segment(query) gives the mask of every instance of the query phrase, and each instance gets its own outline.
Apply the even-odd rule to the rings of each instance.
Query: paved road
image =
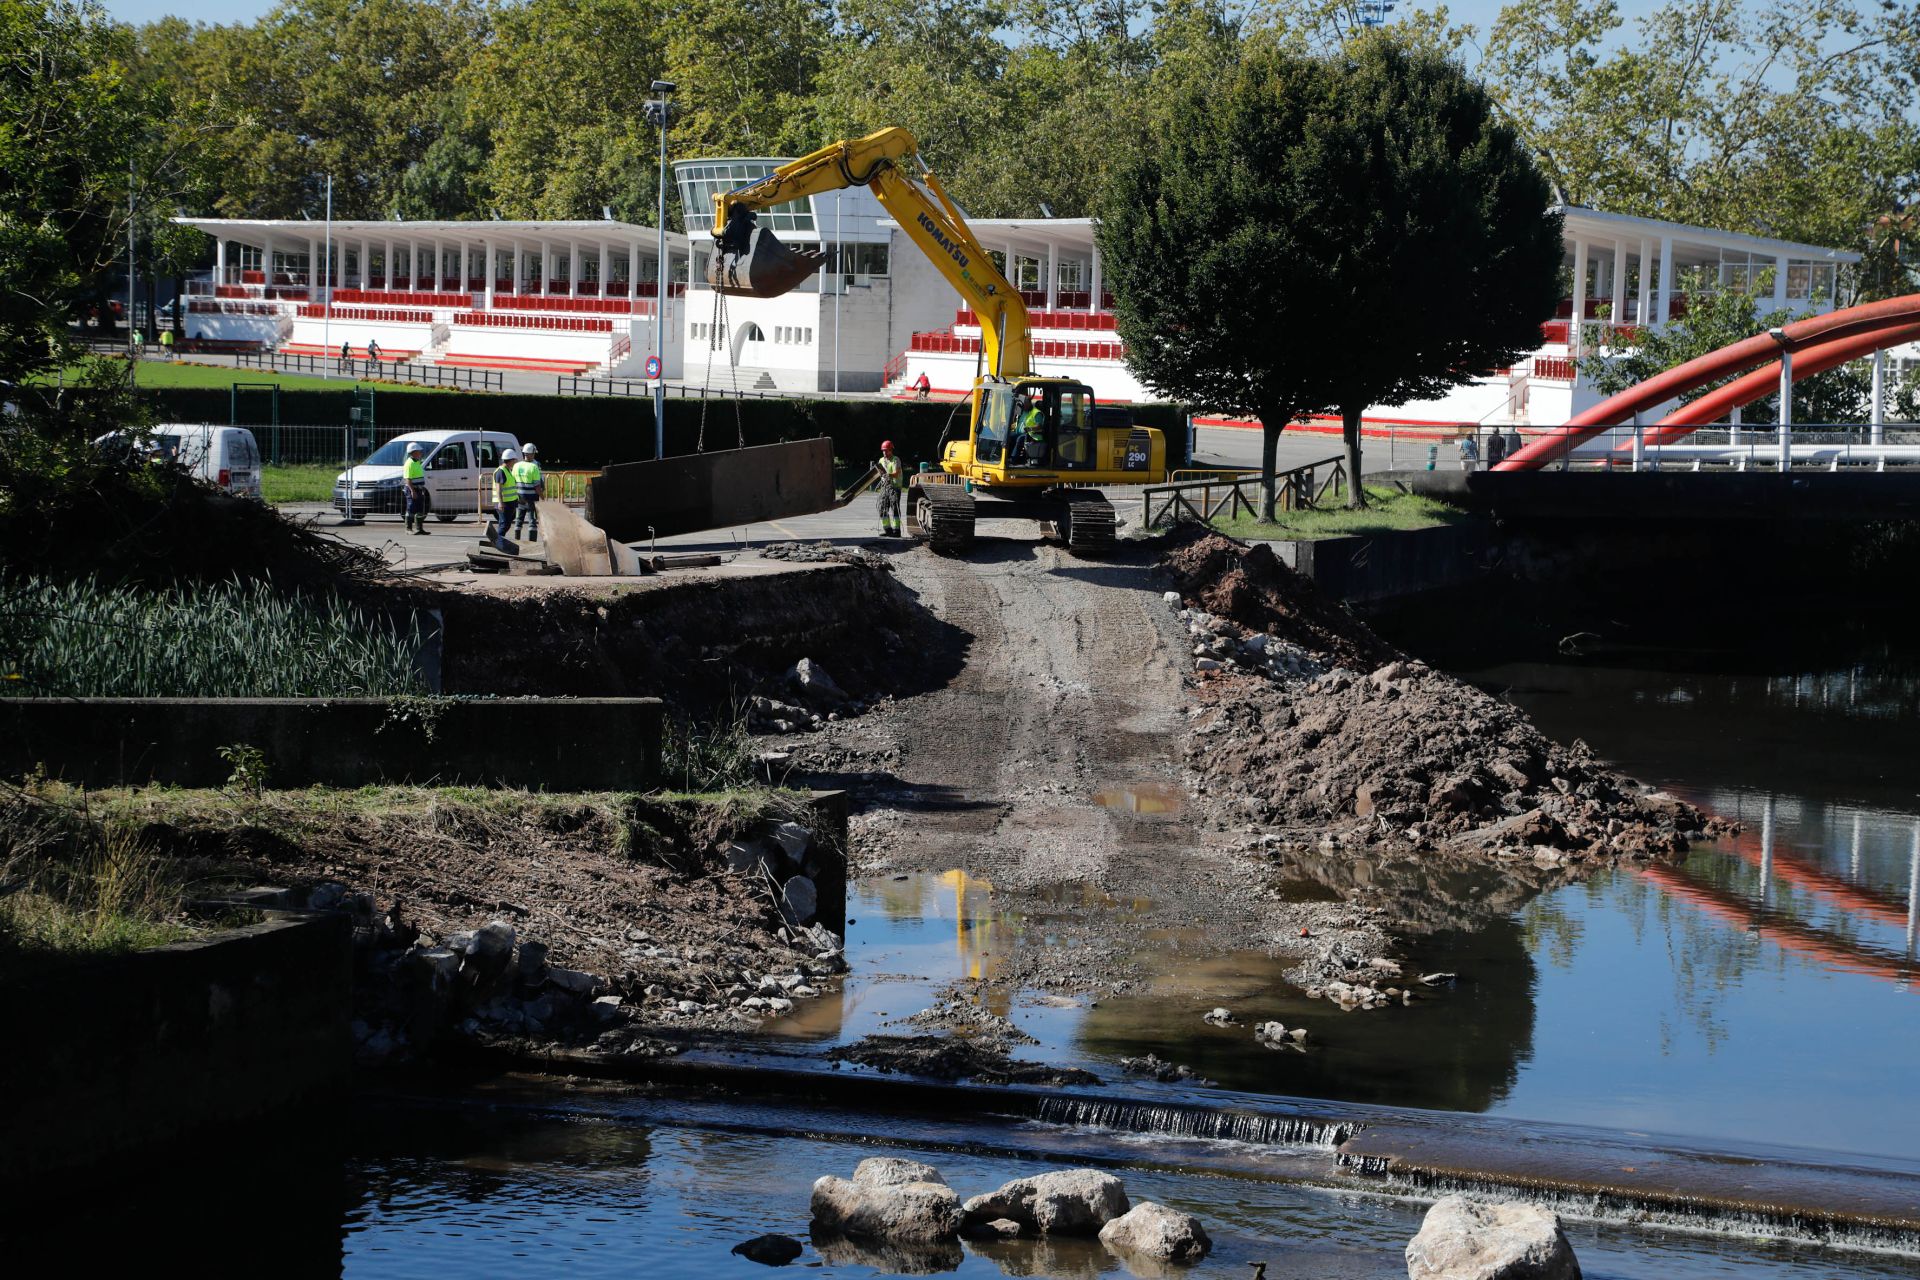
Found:
[[[479,537],[483,522],[479,516],[464,515],[449,524],[433,523],[426,538],[407,534],[399,515],[371,516],[360,527],[339,526],[337,513],[322,504],[292,504],[282,509],[355,543],[379,549],[395,567],[410,572],[465,565],[466,548]],[[878,523],[871,498],[861,497],[844,509],[727,529],[659,538],[660,548],[727,551],[787,540],[854,542],[875,538]],[[1258,431],[1228,428],[1203,428],[1198,431],[1197,460],[1207,466],[1254,468],[1258,465],[1260,438]],[[1427,456],[1426,441],[1380,441],[1368,440],[1363,455],[1368,469],[1425,467]],[[1329,436],[1283,436],[1277,451],[1278,466],[1284,469],[1336,456],[1341,451],[1339,441]],[[1141,498],[1125,489],[1109,490],[1123,528],[1139,522]],[[1028,522],[983,520],[978,529],[984,535],[1030,536],[1033,528]],[[1442,445],[1440,466],[1458,465]]]

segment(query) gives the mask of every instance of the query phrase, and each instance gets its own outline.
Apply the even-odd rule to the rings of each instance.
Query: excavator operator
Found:
[[[1027,408],[1017,418],[1016,440],[1020,449],[1019,465],[1041,466],[1046,464],[1048,448],[1046,439],[1043,391],[1035,389],[1027,395]]]

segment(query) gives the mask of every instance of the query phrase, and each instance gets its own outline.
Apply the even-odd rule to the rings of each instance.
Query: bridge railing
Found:
[[[1782,444],[1775,424],[1757,423],[1696,428],[1680,439],[1658,443],[1655,427],[1614,427],[1560,452],[1542,471],[1612,471],[1671,470],[1744,472],[1782,469]],[[1878,430],[1862,424],[1796,424],[1789,433],[1784,462],[1786,468],[1835,470],[1860,467],[1875,471],[1920,465],[1920,424],[1889,424]]]

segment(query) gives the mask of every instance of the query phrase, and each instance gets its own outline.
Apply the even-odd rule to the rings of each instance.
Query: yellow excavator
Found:
[[[1096,553],[1112,546],[1117,528],[1113,508],[1097,486],[1158,484],[1167,478],[1164,434],[1133,425],[1125,407],[1097,405],[1091,387],[1074,380],[1033,374],[1028,313],[1018,290],[997,267],[931,171],[918,162],[918,143],[908,131],[897,127],[829,145],[744,187],[715,195],[715,251],[708,264],[707,283],[722,294],[768,298],[787,293],[826,264],[821,251],[794,251],[757,224],[757,211],[812,195],[865,184],[980,318],[985,372],[974,384],[968,437],[946,443],[939,471],[913,476],[906,497],[908,528],[940,551],[964,551],[972,542],[976,517],[1034,519],[1076,553]]]

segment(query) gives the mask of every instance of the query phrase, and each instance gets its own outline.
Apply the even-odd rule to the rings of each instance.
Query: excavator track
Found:
[[[1065,540],[1070,551],[1078,555],[1096,555],[1113,549],[1117,536],[1117,516],[1111,504],[1102,494],[1094,492],[1068,494],[1066,501]]]
[[[931,548],[939,552],[960,553],[972,547],[975,526],[974,498],[960,486],[940,484],[915,487],[910,494],[910,517],[918,532],[927,537]]]

